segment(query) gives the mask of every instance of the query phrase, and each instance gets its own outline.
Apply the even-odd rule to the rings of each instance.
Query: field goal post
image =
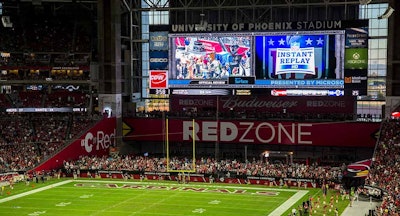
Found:
[[[167,117],[166,119],[165,124],[166,132],[165,131],[166,138],[165,136],[166,144],[166,158],[167,172],[170,172],[179,173],[184,176],[185,173],[195,173],[196,171],[196,166],[195,147],[196,143],[195,138],[195,121],[196,120],[192,119],[192,169],[184,169],[178,170],[174,169],[170,169],[170,155],[169,136],[169,121]]]

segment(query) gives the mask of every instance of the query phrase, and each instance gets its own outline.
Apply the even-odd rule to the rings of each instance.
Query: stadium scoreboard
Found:
[[[169,31],[158,31],[154,28],[150,35],[150,73],[149,77],[150,87],[150,93],[161,94],[196,95],[241,95],[262,94],[277,96],[342,96],[347,95],[356,96],[367,95],[368,50],[368,20],[358,20],[356,21],[336,21],[331,24],[325,22],[296,25],[295,29],[267,30],[263,31],[229,32],[234,28],[226,27],[227,31],[207,32],[208,27],[198,27],[194,28],[171,25]],[[245,24],[245,28],[257,25]],[[221,26],[235,26],[226,24]]]

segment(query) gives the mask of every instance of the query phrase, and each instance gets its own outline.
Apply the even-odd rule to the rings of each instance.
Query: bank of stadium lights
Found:
[[[359,0],[361,6],[362,5],[367,5],[373,0]]]
[[[8,28],[12,28],[13,26],[13,22],[12,24],[11,20],[9,16],[2,16],[1,19],[1,21],[3,25],[3,27]]]
[[[390,5],[382,15],[377,18],[379,19],[387,19],[392,15],[395,10],[394,10]]]
[[[382,15],[377,18],[379,19],[387,19],[392,15],[395,10],[394,10],[390,5]],[[359,0],[360,4],[361,5],[365,5],[363,6],[367,5],[373,1],[371,0]]]

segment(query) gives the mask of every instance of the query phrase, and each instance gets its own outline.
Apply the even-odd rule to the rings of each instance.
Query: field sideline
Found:
[[[0,203],[0,215],[27,215],[31,216],[50,215],[178,215],[255,215],[288,215],[292,208],[296,207],[310,196],[315,197],[320,196],[320,190],[311,188],[306,190],[269,187],[261,185],[243,185],[198,183],[180,184],[162,181],[142,181],[102,180],[79,179],[77,180],[65,180],[60,181],[52,180],[48,182],[27,186],[23,183],[18,183],[15,188],[15,193],[12,189],[9,194],[1,196]],[[344,207],[339,207],[343,211]],[[314,215],[319,215],[317,211]]]

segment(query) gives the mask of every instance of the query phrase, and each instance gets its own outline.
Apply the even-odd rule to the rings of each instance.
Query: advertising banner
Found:
[[[345,69],[368,69],[368,48],[349,48],[345,50]]]
[[[154,71],[150,71],[149,78],[149,85],[150,89],[167,89],[168,87],[168,71],[164,70],[152,70]]]
[[[159,50],[168,51],[168,32],[150,32],[149,35],[150,36],[149,45],[150,50],[155,50],[153,51]]]
[[[290,122],[268,121],[252,121],[248,120],[236,121],[196,120],[170,119],[167,121],[160,119],[141,119],[131,118],[123,120],[132,129],[131,132],[126,134],[124,140],[147,141],[157,141],[164,142],[167,135],[169,142],[192,142],[193,138],[198,142],[216,142],[238,144],[238,143],[245,144],[297,145],[321,146],[352,147],[371,147],[375,146],[376,140],[375,136],[380,127],[380,123],[335,122]],[[168,134],[165,133],[165,128],[168,128]]]
[[[346,42],[345,47],[348,48],[367,48],[368,46],[368,28],[364,27],[366,28],[354,28],[346,29]]]
[[[62,166],[64,161],[68,161],[77,160],[81,156],[101,156],[109,154],[109,148],[115,146],[116,126],[116,118],[105,118],[97,123],[94,127],[90,129],[77,139],[54,156],[35,168],[36,171],[57,169]]]
[[[317,108],[319,113],[339,113],[343,114],[346,113],[350,114],[354,113],[355,101],[354,97],[346,96],[325,98],[327,97],[310,96],[304,97],[287,97],[285,98],[269,96],[204,96],[201,97],[195,96],[175,95],[171,95],[170,100],[171,111],[179,112],[189,107],[195,107],[200,111],[216,109],[217,106],[220,112],[234,111],[237,112],[246,111],[269,112],[282,112],[284,108],[287,113],[313,113]]]
[[[149,54],[150,70],[164,70],[168,69],[168,52],[164,51],[150,51]]]
[[[351,95],[356,96],[367,95],[368,79],[368,70],[366,69],[346,69],[345,72],[345,79],[344,77],[345,85],[345,90],[353,92]]]

